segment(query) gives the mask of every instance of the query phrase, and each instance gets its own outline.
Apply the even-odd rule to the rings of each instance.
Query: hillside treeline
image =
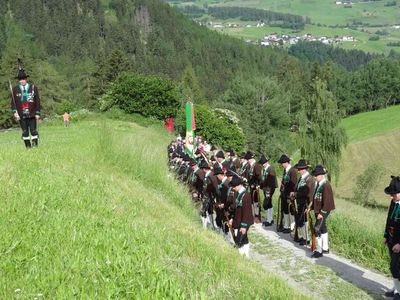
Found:
[[[227,19],[238,18],[243,21],[263,21],[268,24],[272,26],[277,26],[285,28],[299,29],[300,30],[304,29],[305,24],[311,23],[311,20],[307,17],[296,15],[271,11],[262,9],[251,8],[243,7],[220,7],[214,6],[212,7],[208,7],[208,14],[218,19]]]
[[[327,51],[323,60],[316,62],[306,57],[298,58],[282,50],[249,45],[239,40],[219,34],[197,24],[160,0],[75,0],[71,1],[41,0],[0,0],[0,126],[7,127],[11,125],[9,109],[8,80],[16,75],[16,57],[21,58],[32,80],[39,88],[43,102],[43,113],[48,115],[64,107],[98,109],[102,99],[113,92],[113,81],[117,85],[124,72],[144,76],[154,75],[160,79],[172,83],[176,89],[177,103],[183,104],[188,98],[206,107],[216,115],[223,114],[242,129],[246,139],[246,145],[255,151],[273,154],[288,152],[297,147],[293,134],[303,121],[306,100],[317,96],[314,83],[318,80],[318,94],[326,94],[320,90],[326,90],[338,106],[339,116],[374,109],[397,103],[398,87],[397,80],[400,67],[397,60],[365,55],[359,52],[346,52],[344,63],[333,52]],[[124,105],[119,102],[121,109],[130,112],[141,112],[130,109],[131,105]],[[158,118],[167,114],[156,110]],[[343,65],[353,65],[347,70]]]

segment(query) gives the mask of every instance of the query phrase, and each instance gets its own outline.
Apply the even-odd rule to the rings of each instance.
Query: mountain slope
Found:
[[[398,117],[400,113],[400,106],[395,106],[386,109],[360,114],[344,119],[342,123],[349,137],[349,143],[343,155],[342,162],[342,172],[339,178],[336,192],[342,197],[349,198],[353,197],[353,189],[354,191],[357,176],[361,174],[371,165],[376,164],[381,168],[383,174],[379,181],[377,186],[372,192],[371,197],[381,205],[387,206],[389,202],[383,191],[390,180],[390,175],[399,175],[400,162],[397,158],[397,154],[400,150],[400,144],[397,142],[400,136]]]
[[[170,299],[209,298],[249,299],[258,296],[264,299],[303,299],[280,279],[261,271],[259,266],[243,258],[220,237],[211,232],[202,230],[198,218],[185,189],[170,176],[167,170],[165,152],[169,137],[158,128],[144,128],[129,122],[106,120],[96,115],[95,119],[75,123],[68,129],[54,123],[41,127],[41,147],[27,151],[23,148],[19,130],[0,133],[0,190],[3,199],[0,204],[0,229],[2,236],[0,247],[0,298],[10,299],[15,297],[28,298],[42,297],[49,298],[126,298],[159,299],[165,297]]]

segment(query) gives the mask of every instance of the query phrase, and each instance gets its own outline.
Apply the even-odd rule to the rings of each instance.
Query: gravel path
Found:
[[[250,232],[251,250],[251,257],[261,263],[265,269],[275,272],[278,275],[287,279],[289,284],[306,294],[315,298],[336,299],[384,299],[383,293],[392,287],[392,280],[386,276],[359,266],[349,260],[331,253],[325,254],[322,258],[316,259],[311,259],[311,249],[299,246],[293,242],[291,237],[287,234],[277,233],[274,226],[266,228],[259,224],[255,224]]]

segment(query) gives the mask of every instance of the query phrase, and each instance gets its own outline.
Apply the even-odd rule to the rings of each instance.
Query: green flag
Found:
[[[196,156],[194,154],[195,148],[194,142],[195,132],[195,128],[196,130],[195,124],[194,107],[192,102],[187,102],[185,107],[186,113],[186,134],[185,151],[188,155],[192,157],[192,158]]]

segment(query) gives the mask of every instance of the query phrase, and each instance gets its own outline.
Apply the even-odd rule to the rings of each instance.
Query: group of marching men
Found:
[[[208,225],[230,237],[237,247],[242,255],[249,257],[249,242],[247,234],[251,225],[261,222],[263,226],[268,227],[274,225],[274,218],[272,198],[278,186],[278,182],[275,170],[269,162],[269,158],[262,154],[257,162],[254,154],[250,151],[244,152],[238,157],[233,149],[219,150],[213,147],[208,152],[197,149],[192,157],[185,153],[183,141],[179,137],[171,142],[168,149],[169,166],[179,180],[187,184],[194,200],[200,204],[200,211],[204,228]],[[321,165],[317,165],[310,174],[308,162],[302,158],[294,167],[290,163],[290,158],[284,154],[277,160],[283,169],[283,175],[279,188],[280,192],[278,204],[277,231],[289,234],[294,233],[294,241],[302,245],[309,245],[314,244],[312,257],[318,258],[329,252],[327,227],[326,221],[331,211],[335,208],[332,187],[326,177],[327,170]],[[314,210],[315,224],[312,224],[310,211]],[[265,210],[264,221],[262,222],[261,207]]]

